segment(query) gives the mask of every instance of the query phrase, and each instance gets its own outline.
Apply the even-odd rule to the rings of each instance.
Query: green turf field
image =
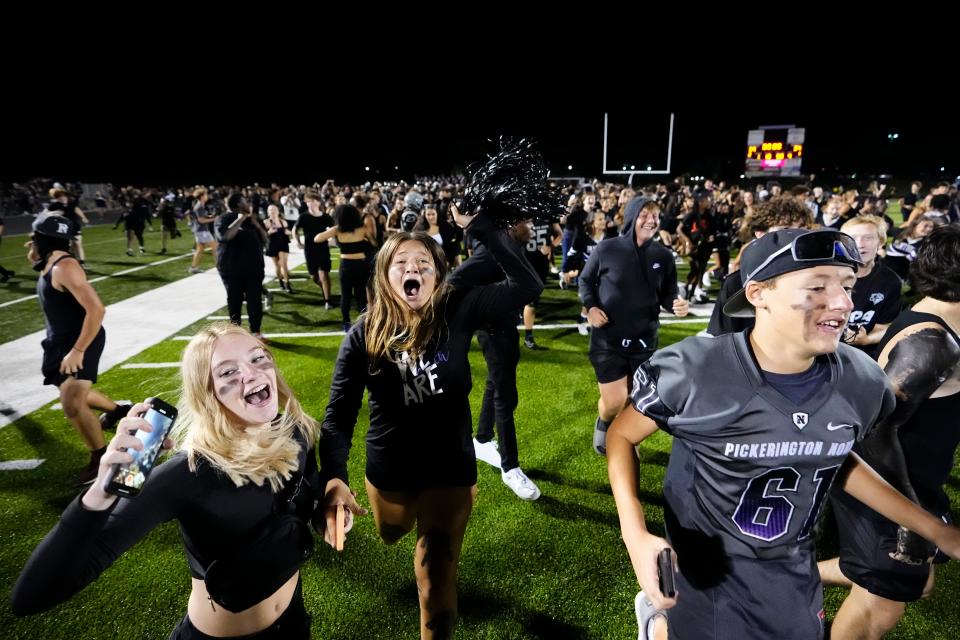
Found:
[[[636,638],[633,599],[638,587],[619,535],[617,514],[607,481],[605,464],[590,447],[597,397],[596,382],[586,357],[587,341],[574,330],[538,331],[537,341],[549,350],[523,353],[518,375],[520,398],[517,420],[521,465],[544,493],[536,503],[521,502],[501,481],[497,470],[479,462],[479,492],[460,562],[460,621],[457,638],[495,639]],[[95,583],[63,605],[31,619],[14,620],[7,604],[0,606],[0,637],[14,638],[165,638],[185,612],[190,580],[175,523],[157,529],[112,566]],[[391,547],[381,544],[369,516],[359,519],[341,556],[320,544],[303,572],[306,605],[314,618],[314,638],[415,638],[418,630],[417,596],[412,567],[412,536]],[[83,447],[60,412],[46,407],[0,430],[0,459],[45,458],[46,462],[33,471],[0,472],[0,582],[4,600],[27,557],[76,493],[68,481],[87,459]],[[340,338],[276,338],[271,345],[281,369],[309,412],[322,417]],[[938,587],[932,598],[912,605],[892,638],[955,638],[960,636],[960,574],[954,562],[938,572]],[[264,318],[264,333],[326,331],[339,329],[339,309],[324,310],[313,282],[300,282],[296,296],[278,293],[273,310]],[[152,394],[175,400],[177,369],[115,369],[103,373],[97,386],[113,398],[137,400]],[[642,464],[639,482],[651,529],[662,533],[661,483],[670,448],[670,438],[660,432],[639,447]],[[186,275],[187,259],[132,274],[154,276],[155,280],[128,282],[121,278],[105,280],[98,289],[108,303]],[[538,322],[574,322],[578,311],[574,294],[551,286],[543,296]],[[147,348],[129,362],[177,362],[185,341],[169,340]],[[351,478],[363,478],[366,410],[360,414],[350,466]],[[705,323],[662,326],[661,344],[669,344],[704,329]],[[478,351],[470,353],[475,382],[471,402],[476,416],[486,370]],[[4,332],[20,326],[36,309],[11,322],[7,312],[35,301],[0,309]],[[119,230],[114,244],[105,260],[125,262]],[[844,592],[827,589],[828,615],[832,616]],[[957,501],[960,475],[955,473],[947,492]],[[829,534],[821,548],[828,553],[833,545]],[[177,332],[186,336],[206,320]],[[15,242],[3,243],[5,257]],[[786,625],[792,612],[783,612]]]

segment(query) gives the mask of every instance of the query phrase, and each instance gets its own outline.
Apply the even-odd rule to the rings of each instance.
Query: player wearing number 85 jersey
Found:
[[[757,313],[755,329],[712,339],[690,338],[660,351],[636,371],[630,404],[613,423],[607,439],[609,472],[625,542],[644,595],[658,609],[669,609],[669,638],[767,638],[806,640],[823,637],[822,591],[815,562],[813,530],[826,495],[835,479],[849,493],[928,538],[940,539],[955,554],[960,553],[960,531],[944,525],[885,484],[850,451],[894,408],[894,397],[882,371],[864,353],[837,342],[853,306],[849,296],[861,258],[851,237],[832,230],[812,231],[790,229],[767,234],[745,250],[741,265],[744,287],[723,308],[729,314]],[[669,542],[647,532],[636,491],[634,446],[660,428],[675,437],[664,481],[665,521]],[[677,598],[665,598],[658,589],[656,557],[661,549],[672,546],[677,553]]]

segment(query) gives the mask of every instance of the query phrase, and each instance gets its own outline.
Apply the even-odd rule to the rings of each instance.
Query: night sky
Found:
[[[44,100],[39,86],[25,92],[27,100],[10,95],[0,137],[0,181],[8,182],[38,176],[63,180],[108,181],[118,184],[300,183],[411,179],[415,175],[435,175],[459,171],[494,148],[488,141],[503,135],[536,138],[555,176],[601,176],[603,113],[609,112],[621,135],[611,135],[612,163],[665,164],[667,114],[676,113],[672,173],[737,179],[742,171],[748,130],[762,125],[791,124],[807,128],[804,171],[822,176],[892,174],[895,180],[954,178],[960,173],[960,135],[946,99],[900,100],[895,86],[874,95],[867,91],[837,92],[826,85],[819,91],[747,89],[743,83],[713,83],[719,89],[672,91],[660,82],[657,93],[633,81],[621,92],[592,90],[592,83],[546,79],[538,83],[519,81],[469,87],[455,75],[386,77],[373,73],[336,82],[307,83],[280,78],[236,84],[166,85],[156,80],[122,86],[94,82],[69,99]],[[899,133],[897,141],[887,140],[890,133]]]

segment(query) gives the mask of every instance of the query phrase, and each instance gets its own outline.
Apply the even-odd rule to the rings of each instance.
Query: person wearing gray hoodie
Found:
[[[627,204],[620,236],[599,242],[587,262],[580,277],[579,294],[592,328],[589,351],[590,360],[596,372],[600,393],[593,442],[594,450],[605,456],[606,430],[626,401],[633,375],[637,368],[651,356],[657,347],[660,308],[682,317],[689,312],[688,303],[678,295],[676,268],[672,254],[668,248],[654,241],[659,225],[660,204],[648,198],[638,195]]]

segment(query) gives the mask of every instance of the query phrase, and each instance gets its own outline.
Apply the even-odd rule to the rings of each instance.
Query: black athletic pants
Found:
[[[488,372],[477,429],[477,441],[488,442],[493,438],[493,430],[495,423],[501,458],[501,470],[505,472],[519,466],[514,417],[514,412],[518,404],[518,396],[516,376],[520,353],[518,332],[515,326],[478,331],[477,336],[488,368]]]

